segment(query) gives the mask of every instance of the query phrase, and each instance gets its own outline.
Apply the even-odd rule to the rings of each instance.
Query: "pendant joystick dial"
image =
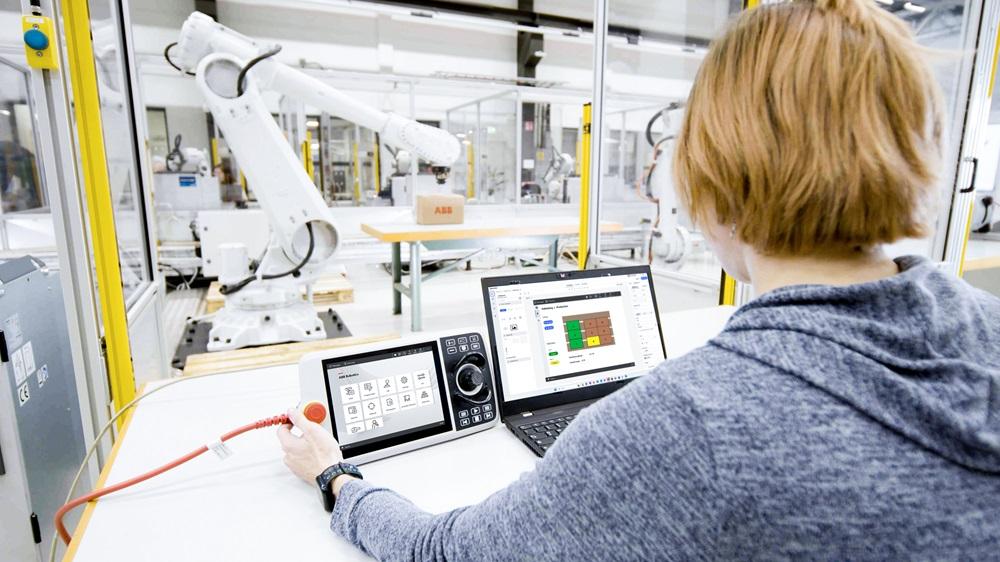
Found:
[[[481,404],[491,399],[492,394],[489,382],[489,371],[487,359],[482,353],[474,352],[465,355],[456,365],[454,373],[455,379],[455,385],[460,396],[470,402]]]
[[[485,385],[485,377],[481,369],[476,365],[472,363],[465,363],[459,367],[456,373],[456,380],[459,392],[468,397],[474,397],[482,391]]]

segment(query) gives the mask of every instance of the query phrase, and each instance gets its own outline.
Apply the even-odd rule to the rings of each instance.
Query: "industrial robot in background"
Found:
[[[226,305],[215,314],[207,348],[213,351],[290,341],[324,340],[327,336],[324,325],[311,302],[302,298],[303,287],[307,290],[338,249],[339,234],[327,206],[260,97],[260,90],[273,90],[379,133],[381,140],[438,167],[450,167],[460,156],[460,143],[449,133],[391,113],[385,113],[360,103],[328,85],[271,58],[281,47],[261,44],[222,25],[196,11],[185,22],[171,57],[179,69],[192,74],[216,122],[251,185],[270,224],[272,239],[254,271],[244,243],[225,244],[221,249],[222,271],[219,278]]]
[[[162,164],[165,171],[175,173],[196,173],[202,176],[207,176],[212,173],[210,157],[205,151],[194,147],[181,147],[182,135],[179,134],[174,137],[172,149],[163,160]]]
[[[541,182],[547,201],[567,203],[566,180],[574,172],[575,161],[571,154],[560,152],[556,147],[550,133],[549,138],[549,145],[552,156],[549,161],[549,166],[541,177]]]
[[[657,214],[652,228],[648,251],[650,263],[655,258],[663,261],[668,265],[679,267],[690,253],[692,248],[691,225],[681,206],[672,180],[671,157],[672,153],[671,149],[676,139],[677,129],[682,121],[684,106],[683,102],[672,102],[653,116],[648,123],[645,132],[646,139],[652,148],[652,160],[647,167],[640,184],[641,196],[657,204]],[[662,121],[662,134],[658,139],[654,137],[653,128],[657,120]]]

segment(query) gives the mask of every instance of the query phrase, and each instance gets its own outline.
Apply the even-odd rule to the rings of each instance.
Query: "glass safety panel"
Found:
[[[30,249],[35,255],[55,254],[55,242],[45,189],[42,168],[36,141],[35,123],[27,73],[23,68],[0,58],[0,251],[5,255],[11,251],[19,255]]]
[[[518,199],[519,171],[519,108],[519,92],[515,89],[479,98],[450,109],[447,113],[447,129],[462,141],[464,159],[460,159],[461,164],[453,167],[452,191],[456,191],[463,187],[466,194],[471,193],[470,200],[478,204],[516,204]]]
[[[320,124],[318,143],[322,174],[322,191],[329,204],[336,206],[375,206],[383,196],[387,196],[375,179],[375,132],[345,120],[324,113],[318,120]]]
[[[147,108],[146,115],[150,155],[154,158],[160,158],[165,159],[170,150],[169,132],[166,119],[166,111],[162,108]]]
[[[116,3],[102,0],[91,0],[89,4],[101,110],[101,118],[121,267],[122,284],[127,306],[152,281],[150,248],[136,151],[134,117],[131,106],[131,93],[123,53],[123,41],[120,31],[120,13]]]
[[[643,264],[652,266],[660,312],[718,305],[722,272],[720,264],[707,246],[702,235],[679,204],[671,176],[670,159],[690,88],[709,43],[724,27],[731,15],[740,9],[740,3],[727,0],[660,0],[652,2],[633,0],[607,0],[606,64],[604,69],[601,162],[599,200],[602,229],[595,246],[600,267]]]
[[[981,147],[979,151],[979,166],[977,178],[974,187],[971,217],[969,221],[969,233],[967,246],[964,251],[963,278],[970,283],[995,295],[1000,296],[1000,88],[995,88],[995,81],[989,105],[988,120],[981,137]]]

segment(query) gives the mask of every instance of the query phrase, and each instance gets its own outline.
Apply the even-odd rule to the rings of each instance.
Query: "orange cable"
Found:
[[[60,536],[64,543],[69,544],[72,538],[63,523],[64,516],[74,508],[109,494],[145,481],[183,464],[201,455],[209,450],[206,444],[177,459],[158,468],[114,485],[98,489],[65,504],[58,510],[54,518],[55,525]],[[243,433],[253,430],[277,425],[292,424],[286,413],[256,421],[226,433],[220,438],[220,442],[224,442]]]

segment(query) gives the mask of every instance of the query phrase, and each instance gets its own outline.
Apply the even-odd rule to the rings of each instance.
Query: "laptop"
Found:
[[[656,367],[666,358],[651,274],[648,266],[629,267],[484,278],[482,285],[501,421],[538,456],[542,456],[582,409]]]

